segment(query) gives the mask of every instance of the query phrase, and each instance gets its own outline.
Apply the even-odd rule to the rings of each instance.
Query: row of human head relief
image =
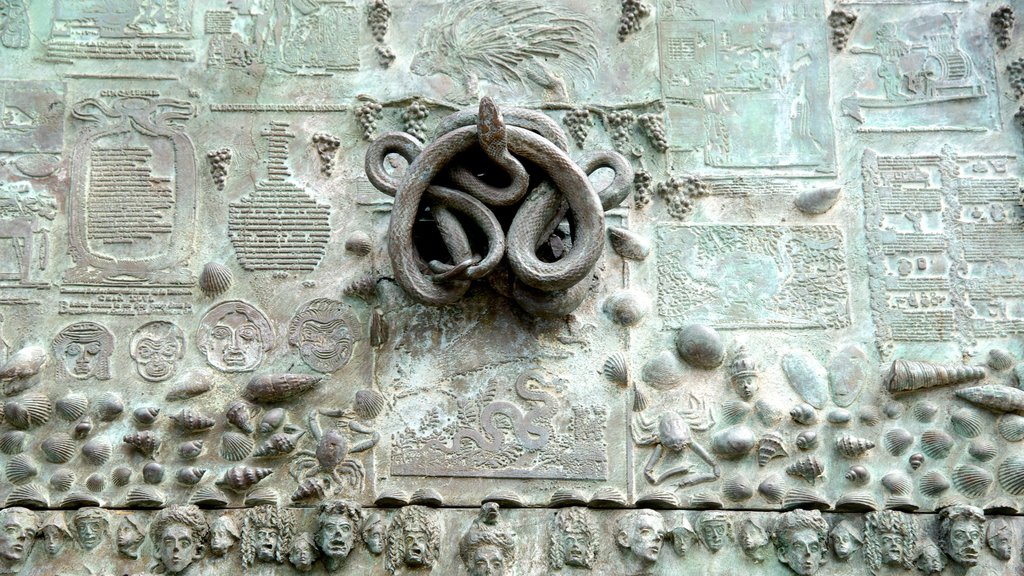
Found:
[[[275,344],[274,331],[267,316],[250,304],[239,301],[227,301],[213,307],[201,318],[196,333],[196,344],[210,366],[224,372],[248,372],[258,368]],[[325,299],[317,299],[303,304],[289,324],[287,336],[290,344],[297,349],[304,362],[313,369],[322,372],[332,372],[342,367],[350,360],[354,343],[358,338],[359,326],[352,310],[342,302]],[[91,379],[106,380],[111,377],[110,365],[115,339],[112,331],[97,323],[83,320],[63,328],[54,339],[52,346],[61,373],[80,380]],[[165,381],[175,375],[186,352],[186,337],[181,328],[172,322],[156,321],[144,324],[134,331],[128,343],[128,350],[139,376],[150,382]]]
[[[170,574],[190,574],[207,553],[241,568],[241,572],[288,563],[298,572],[309,572],[320,561],[329,573],[343,568],[351,552],[361,543],[371,556],[383,556],[383,568],[390,574],[444,566],[449,553],[442,549],[442,512],[422,506],[408,506],[395,510],[387,521],[383,512],[365,510],[351,501],[335,500],[320,505],[311,532],[298,527],[295,511],[266,504],[234,514],[219,512],[209,517],[193,505],[170,506],[145,517],[90,508],[64,512],[34,512],[20,507],[0,510],[0,574],[20,574],[38,539],[44,551],[33,558],[32,566],[37,568],[59,560],[69,545],[81,552],[84,562],[113,552],[127,560],[139,560],[148,534],[151,571]],[[831,525],[820,512],[804,510],[759,515],[706,511],[691,515],[643,509],[623,511],[607,519],[626,574],[646,574],[669,562],[663,560],[666,545],[679,560],[697,554],[705,561],[733,545],[754,565],[768,568],[770,562],[801,576],[819,574],[830,560],[846,567],[823,570],[854,574],[917,570],[924,574],[941,574],[950,563],[986,575],[1007,573],[1017,545],[1012,523],[1002,518],[986,519],[982,510],[965,504],[945,508],[936,516],[931,530],[924,529],[917,515],[887,510],[862,515],[836,515]],[[521,541],[515,528],[502,519],[497,504],[487,502],[459,539],[455,554],[470,576],[514,575]],[[538,513],[552,515],[546,539],[549,569],[601,570],[605,564],[597,515],[587,508],[572,507]]]

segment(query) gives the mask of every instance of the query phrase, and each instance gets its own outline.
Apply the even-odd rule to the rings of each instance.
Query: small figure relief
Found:
[[[201,510],[196,505],[173,505],[159,511],[150,523],[150,538],[154,548],[159,573],[174,574],[187,574],[193,572],[188,569],[203,557],[210,537],[210,527]]]
[[[106,511],[98,508],[88,507],[81,509],[74,513],[72,522],[78,544],[84,552],[91,553],[106,542],[109,532],[109,522]]]
[[[657,265],[659,313],[671,329],[698,322],[720,328],[768,329],[835,328],[849,325],[849,293],[844,243],[841,231],[833,226],[662,225],[658,228],[657,241],[659,256]]]
[[[130,341],[129,351],[131,358],[135,361],[138,374],[146,380],[153,382],[165,381],[176,373],[178,362],[184,357],[185,347],[184,333],[173,323],[162,321],[156,321],[145,324],[135,331]]]
[[[868,513],[865,518],[863,555],[871,574],[878,574],[883,568],[908,570],[912,569],[918,540],[918,522],[913,515],[892,510],[884,510]]]
[[[21,574],[24,564],[28,559],[32,551],[39,526],[39,520],[35,513],[25,508],[19,507],[11,507],[0,510],[0,574]]]
[[[143,530],[143,526],[140,525],[139,520],[130,516],[125,516],[121,518],[116,531],[115,540],[117,550],[120,555],[130,559],[138,559],[141,545],[145,538]]]
[[[327,496],[356,493],[363,490],[364,474],[364,464],[352,456],[371,450],[380,440],[379,432],[356,420],[349,421],[347,427],[354,434],[364,437],[358,441],[352,443],[341,429],[332,429],[324,432],[320,425],[317,412],[312,410],[308,415],[307,420],[310,435],[317,444],[315,450],[299,450],[295,452],[288,467],[290,476],[299,484],[292,496],[293,502],[309,499],[323,498]]]
[[[368,515],[363,522],[360,529],[360,535],[363,542],[369,552],[373,555],[377,556],[383,552],[386,540],[386,525],[381,514],[375,512]]]
[[[330,206],[317,201],[305,190],[294,182],[288,164],[288,144],[296,136],[289,132],[287,123],[273,122],[260,133],[267,141],[266,172],[264,177],[258,180],[255,191],[228,206],[228,232],[239,263],[246,270],[290,271],[307,272],[314,270],[325,255],[330,234]]]
[[[234,520],[226,514],[221,514],[214,522],[211,528],[211,535],[210,548],[212,553],[216,556],[223,556],[227,554],[240,539],[240,531]]]
[[[559,509],[555,512],[549,534],[548,558],[550,567],[554,570],[560,570],[565,566],[590,570],[593,569],[598,550],[598,531],[592,514],[588,509],[580,507],[568,507]]]
[[[326,501],[320,506],[317,518],[317,530],[315,536],[315,543],[322,555],[328,572],[334,572],[339,571],[354,548],[361,523],[364,515],[361,507],[354,502],[345,500]]]
[[[319,551],[312,535],[308,533],[302,533],[295,537],[288,555],[288,561],[294,567],[296,571],[304,573],[311,572],[320,555]]]
[[[0,263],[0,290],[8,288],[45,288],[49,283],[33,281],[33,277],[47,268],[50,257],[50,228],[48,223],[53,221],[57,213],[56,199],[46,190],[35,190],[30,182],[0,183]]]
[[[1000,560],[1007,562],[1011,560],[1013,555],[1014,537],[1014,533],[1013,526],[1003,518],[997,518],[987,522],[986,535],[986,543],[992,554]]]
[[[964,568],[970,568],[976,566],[979,562],[979,557],[984,546],[985,532],[985,519],[984,512],[979,508],[968,505],[954,505],[941,509],[939,516],[939,546],[953,562]]]
[[[498,503],[488,502],[482,505],[478,517],[459,541],[459,555],[470,576],[506,576],[514,563],[516,550],[515,533],[501,520]]]
[[[934,576],[942,573],[947,564],[945,556],[939,547],[931,540],[927,540],[921,547],[914,564],[917,570],[926,576]]]
[[[680,524],[671,530],[671,538],[673,549],[676,555],[681,558],[685,557],[694,544],[699,540],[689,520],[686,516],[679,516]]]
[[[828,526],[818,510],[796,510],[781,514],[772,525],[772,538],[779,561],[799,576],[809,576],[817,573],[819,569],[827,560],[827,548]]]
[[[664,520],[661,514],[655,511],[647,509],[639,509],[622,513],[615,524],[615,541],[623,556],[626,573],[630,575],[642,574],[648,572],[658,560],[665,539],[668,534]]]
[[[848,520],[842,520],[832,529],[829,535],[829,541],[834,557],[841,562],[847,562],[853,555],[856,551],[860,549],[864,541],[864,537],[862,531],[857,528]]]
[[[47,554],[51,557],[57,557],[64,551],[68,543],[72,540],[72,535],[66,523],[64,512],[51,512],[46,519],[42,523],[38,533]]]
[[[416,571],[420,569],[431,569],[440,559],[441,529],[437,517],[437,512],[426,507],[414,505],[403,507],[396,512],[388,527],[385,561],[385,567],[388,573],[393,575],[403,570]]]
[[[61,330],[54,339],[52,345],[55,356],[58,360],[58,369],[63,374],[79,380],[94,378],[98,380],[110,380],[110,358],[113,352],[114,337],[106,328],[93,322],[79,322],[70,325]]]
[[[720,466],[705,448],[693,438],[693,430],[706,431],[715,423],[702,402],[691,394],[688,407],[681,412],[668,411],[661,414],[656,420],[644,412],[637,413],[630,427],[634,443],[640,446],[653,446],[653,450],[644,467],[644,476],[650,484],[656,485],[674,477],[683,476],[676,484],[680,487],[687,487],[716,480],[721,475]],[[706,472],[696,472],[693,465],[686,463],[679,463],[666,469],[658,469],[664,459],[678,461],[685,453],[688,447],[711,469]]]
[[[0,45],[12,49],[23,49],[29,46],[31,32],[29,24],[29,15],[25,0],[0,0]]]
[[[562,425],[558,425],[561,403],[551,392],[552,387],[565,385],[561,380],[551,382],[537,370],[527,370],[520,374],[512,387],[519,402],[501,400],[502,377],[494,377],[480,393],[458,401],[454,420],[445,424],[439,408],[430,412],[418,428],[409,427],[393,435],[391,451],[391,470],[393,475],[410,476],[432,475],[464,477],[578,479],[602,480],[607,477],[607,409],[603,406],[574,406]]]
[[[772,554],[772,548],[767,531],[759,524],[753,520],[747,519],[742,522],[737,530],[737,540],[745,556],[752,562],[756,564],[760,564]]]
[[[718,552],[733,540],[733,528],[729,515],[723,512],[713,511],[700,512],[695,523],[696,536],[705,549],[714,554]]]
[[[264,63],[281,72],[309,75],[320,75],[359,70],[358,43],[360,20],[356,7],[330,0],[274,0],[264,12],[259,14],[254,13],[253,25],[255,50]]]
[[[247,569],[258,563],[280,564],[284,562],[291,547],[294,531],[294,518],[290,510],[269,504],[264,504],[250,508],[246,511],[241,532],[241,550],[243,567]]]
[[[263,313],[250,304],[240,301],[225,301],[211,308],[201,319],[196,337],[196,342],[199,349],[206,357],[208,363],[216,369],[226,372],[246,372],[255,370],[263,361],[266,354],[274,346],[274,335],[269,321]]]
[[[327,299],[316,299],[303,305],[292,319],[288,328],[288,339],[290,344],[297,348],[303,361],[311,368],[319,372],[328,373],[336,371],[345,365],[350,361],[356,342],[362,339],[361,326],[353,310],[348,305],[338,301]]]
[[[0,80],[0,151],[17,154],[43,152],[60,153],[62,149],[65,102],[65,87],[62,83],[12,80]],[[4,12],[12,6],[23,5],[23,0],[0,0],[0,37],[3,33],[5,24],[10,24],[12,12]]]
[[[595,77],[598,56],[595,27],[584,16],[552,5],[530,0],[471,0],[463,2],[446,3],[438,16],[425,25],[419,40],[419,50],[413,58],[410,69],[413,74],[423,76],[442,74],[452,79],[456,87],[446,98],[459,103],[468,103],[478,97],[482,83],[490,83],[501,89],[514,89],[517,85],[530,90],[542,89],[546,99],[562,102],[569,100],[568,86]]]

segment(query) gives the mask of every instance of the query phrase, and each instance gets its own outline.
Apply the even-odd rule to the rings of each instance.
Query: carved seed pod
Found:
[[[165,473],[163,465],[157,462],[148,462],[143,468],[142,474],[144,482],[148,484],[159,484],[163,481]]]
[[[775,503],[781,503],[785,493],[785,485],[781,478],[776,474],[771,474],[762,481],[758,487],[758,491],[768,502]]]
[[[171,417],[182,430],[189,433],[202,432],[212,428],[216,423],[215,419],[200,413],[190,408],[185,408],[178,414]]]
[[[842,456],[853,458],[861,456],[865,454],[870,450],[875,447],[875,443],[867,439],[848,435],[844,435],[836,440],[836,449]]]
[[[77,448],[74,440],[70,435],[63,433],[58,433],[44,440],[40,447],[47,461],[56,464],[62,464],[71,460],[75,455]]]
[[[178,445],[177,452],[180,457],[187,460],[192,460],[198,457],[202,452],[204,445],[204,440],[199,439],[182,442]]]
[[[1010,369],[1015,363],[1015,359],[1011,353],[1004,349],[998,348],[994,348],[989,351],[987,358],[987,364],[992,370],[999,371],[1004,371]]]
[[[244,507],[253,507],[263,505],[279,506],[279,500],[278,491],[267,487],[257,487],[246,494],[244,501]]]
[[[24,507],[32,509],[46,509],[49,505],[48,500],[42,488],[36,484],[32,483],[25,485],[14,487],[8,495],[4,503],[4,507]]]
[[[804,431],[797,435],[795,442],[798,449],[805,451],[815,449],[818,445],[818,439],[816,431]]]
[[[722,487],[722,494],[728,500],[734,502],[742,502],[748,500],[753,496],[754,488],[749,478],[743,475],[736,475],[724,480]]]
[[[79,439],[85,439],[92,432],[93,426],[92,420],[88,415],[76,424],[76,425],[73,431],[74,438]]]
[[[914,437],[910,432],[902,428],[895,428],[886,432],[883,438],[883,445],[886,451],[893,456],[901,456],[913,443]]]
[[[221,445],[220,454],[226,460],[235,462],[243,460],[251,453],[255,445],[252,439],[248,436],[240,433],[230,431],[224,433],[221,440]]]
[[[370,420],[374,419],[382,413],[386,406],[385,400],[382,394],[376,390],[368,389],[364,389],[356,392],[354,400],[354,410],[359,418],[365,420]]]
[[[921,440],[922,451],[929,457],[935,459],[943,459],[949,454],[953,447],[954,443],[953,438],[945,432],[940,430],[929,430],[922,433]]]
[[[870,481],[871,475],[867,468],[863,466],[857,465],[849,468],[844,477],[849,481],[855,484],[865,484]]]
[[[986,462],[995,458],[998,454],[998,450],[994,444],[986,439],[979,439],[972,441],[968,448],[969,455],[981,462]]]
[[[120,417],[124,410],[124,403],[120,396],[112,392],[108,392],[97,402],[97,416],[100,421],[108,422],[116,419]]]
[[[179,469],[175,476],[178,482],[184,485],[194,485],[199,483],[206,472],[205,469],[188,466]]]
[[[824,473],[824,464],[816,456],[808,456],[798,460],[786,468],[786,472],[791,476],[801,478],[812,484]]]
[[[13,484],[21,484],[26,482],[38,475],[39,471],[35,463],[30,457],[25,454],[19,454],[12,457],[9,461],[6,467],[5,474],[7,480]]]
[[[22,453],[26,443],[27,435],[24,431],[18,430],[11,430],[0,435],[0,450],[3,454],[12,455]]]
[[[85,414],[88,408],[88,400],[84,395],[77,393],[71,393],[55,402],[56,413],[61,418],[67,421],[72,422],[77,420]]]
[[[88,475],[85,481],[86,488],[92,492],[97,493],[102,492],[104,489],[106,484],[105,479],[99,472]]]
[[[787,457],[788,455],[785,449],[781,436],[773,432],[767,432],[758,440],[758,454],[757,458],[759,466],[763,467],[769,463],[772,459],[779,457]]]
[[[977,411],[967,408],[962,407],[956,409],[951,413],[950,422],[951,428],[955,434],[963,438],[977,438],[982,432],[984,423],[982,417]]]
[[[1006,440],[1010,442],[1018,442],[1024,439],[1024,416],[1013,414],[1004,414],[998,418],[997,428],[1001,436]]]
[[[210,485],[205,485],[198,488],[189,500],[191,504],[197,505],[201,508],[222,508],[228,505],[229,501],[225,494],[215,487]]]
[[[75,473],[69,469],[64,468],[56,470],[50,477],[49,482],[51,489],[57,492],[64,492],[69,491],[76,479]]]
[[[795,423],[803,425],[811,425],[817,422],[817,417],[815,409],[807,403],[802,403],[793,407],[790,411],[790,417]]]
[[[238,400],[230,404],[225,413],[227,421],[235,426],[244,433],[249,434],[254,433],[254,428],[252,423],[253,407],[248,403],[242,400]]]
[[[225,472],[222,478],[217,481],[217,485],[223,486],[236,491],[244,491],[254,486],[274,472],[272,468],[267,468],[240,466],[235,466]]]
[[[950,488],[950,482],[939,470],[933,470],[924,474],[919,481],[919,489],[922,494],[929,497],[935,497],[940,495]]]
[[[282,408],[275,408],[266,412],[263,417],[259,426],[259,433],[264,434],[268,434],[279,428],[284,422],[286,415],[286,411]]]
[[[292,435],[284,433],[277,433],[272,435],[253,452],[253,457],[275,457],[287,454],[291,452],[295,449],[297,440],[303,435],[303,431],[299,433]]]
[[[112,444],[105,438],[100,437],[92,439],[85,443],[82,447],[81,451],[84,459],[90,464],[97,466],[103,465],[112,456]]]
[[[651,242],[645,237],[626,228],[614,226],[609,226],[607,230],[610,243],[614,252],[623,258],[636,261],[643,261],[649,256],[651,249]]]
[[[204,378],[200,378],[185,383],[174,388],[168,392],[165,398],[170,401],[186,400],[209,392],[212,388],[212,382],[208,379]]]
[[[142,431],[128,434],[123,437],[123,442],[131,446],[144,456],[149,457],[153,457],[160,448],[161,442],[157,436],[153,432],[147,431]]]
[[[1007,458],[999,465],[997,473],[1000,486],[1009,494],[1016,496],[1020,496],[1024,495],[1024,456],[1020,455],[1015,455]]]
[[[608,357],[603,366],[603,373],[608,380],[620,386],[628,386],[629,382],[629,374],[628,361],[624,353],[618,352]]]
[[[230,288],[233,282],[233,276],[229,268],[220,263],[210,262],[204,266],[199,278],[199,286],[205,296],[210,297],[217,296],[224,293]]]
[[[114,469],[111,474],[112,483],[116,486],[125,486],[130,482],[132,475],[132,469],[122,466]]]
[[[914,453],[908,458],[908,462],[912,470],[916,470],[920,468],[923,464],[925,460],[925,456],[920,453]]]
[[[953,484],[961,493],[970,498],[975,498],[980,497],[986,494],[994,480],[992,474],[976,466],[968,464],[964,464],[956,467],[952,472],[951,477]]]
[[[912,408],[912,414],[917,421],[923,423],[929,423],[934,420],[940,408],[934,402],[927,400],[921,400],[914,404]]]
[[[139,486],[129,489],[126,499],[126,503],[129,507],[144,508],[162,508],[166,502],[166,498],[163,493],[156,489],[148,486]]]
[[[345,245],[345,250],[355,255],[361,257],[367,256],[372,251],[372,241],[368,233],[360,230],[352,233],[346,240]]]
[[[4,404],[4,419],[15,428],[23,430],[46,424],[50,419],[53,407],[49,399],[46,395],[38,393],[25,394],[19,401],[9,401]]]
[[[159,415],[160,413],[160,408],[156,407],[140,407],[133,412],[133,417],[137,424],[141,426],[147,427],[153,424]]]

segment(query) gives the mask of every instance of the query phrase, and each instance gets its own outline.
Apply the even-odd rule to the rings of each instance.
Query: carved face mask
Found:
[[[383,524],[378,522],[368,527],[362,534],[363,540],[368,550],[375,555],[382,553],[384,544]]]
[[[9,513],[0,524],[0,559],[10,562],[21,562],[29,556],[35,536],[35,529],[31,522],[20,514]]]
[[[58,527],[53,525],[48,525],[43,528],[41,532],[44,546],[48,554],[52,555],[56,555],[63,551],[66,541],[65,533]]]
[[[316,559],[316,552],[312,543],[305,538],[300,538],[295,542],[289,555],[289,562],[300,572],[310,572]]]
[[[407,532],[405,538],[405,553],[404,558],[405,564],[412,567],[423,566],[427,564],[426,556],[428,547],[427,536],[424,532]]]
[[[315,320],[308,320],[302,324],[300,343],[300,353],[304,360],[313,367],[322,366],[331,366],[337,363],[344,364],[351,355],[352,340],[349,328],[344,319],[336,319],[326,322]]]
[[[149,381],[162,381],[171,377],[176,372],[177,362],[183,357],[183,336],[176,326],[167,322],[152,322],[141,327],[132,338],[130,349],[131,357],[136,361],[136,368],[140,376]]]
[[[262,526],[257,528],[255,536],[256,556],[259,561],[264,562],[276,562],[277,549],[278,545],[278,530],[272,527]]]
[[[498,547],[493,545],[482,545],[477,548],[472,559],[472,564],[469,571],[471,576],[501,576],[505,574],[505,563],[503,555]]]
[[[116,541],[118,552],[123,555],[132,558],[138,558],[138,549],[144,538],[144,536],[135,525],[125,519],[118,526],[116,537]]]
[[[352,550],[355,536],[355,531],[353,525],[347,517],[342,515],[332,515],[324,518],[317,533],[317,544],[325,556],[335,559],[346,558]]]
[[[235,537],[223,522],[216,522],[212,528],[211,533],[211,550],[213,554],[219,556],[223,555],[229,551],[236,541]]]
[[[75,523],[79,541],[86,551],[90,551],[97,547],[103,540],[103,534],[104,526],[101,520],[89,518],[79,520]]]
[[[562,533],[562,545],[564,552],[564,565],[583,568],[589,567],[587,557],[588,556],[585,542],[582,535],[577,535],[566,533]]]
[[[227,372],[235,372],[248,371],[255,369],[263,360],[263,345],[259,328],[243,314],[235,313],[230,313],[218,321],[211,330],[207,354],[207,359],[212,366]]]
[[[787,540],[785,549],[779,552],[781,561],[787,565],[797,574],[801,576],[810,576],[817,572],[823,561],[823,552],[821,543],[816,532],[810,529],[801,529],[794,532]]]
[[[717,521],[705,522],[701,529],[701,533],[705,543],[712,552],[720,550],[725,545],[728,527],[725,522]]]
[[[627,545],[635,556],[647,562],[654,562],[658,559],[666,531],[664,525],[656,518],[641,515],[634,526]]]
[[[831,534],[830,539],[833,552],[836,558],[840,560],[847,560],[859,547],[858,543],[854,537],[845,529],[837,529]]]
[[[169,574],[178,574],[190,566],[202,553],[194,538],[191,529],[181,524],[170,524],[164,529],[159,542],[157,543],[159,559]]]
[[[956,520],[949,528],[949,548],[947,552],[954,561],[964,566],[972,566],[977,565],[981,547],[982,530],[978,523],[968,520]]]

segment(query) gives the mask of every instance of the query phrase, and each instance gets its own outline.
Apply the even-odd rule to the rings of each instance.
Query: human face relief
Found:
[[[587,544],[584,539],[583,535],[563,532],[561,536],[561,542],[564,553],[564,561],[565,565],[576,567],[585,568],[589,567],[587,549]]]
[[[218,556],[224,555],[234,544],[235,538],[223,523],[215,523],[211,531],[211,551]]]
[[[86,551],[91,551],[102,542],[104,526],[102,521],[94,518],[85,518],[79,520],[75,523],[79,541]]]
[[[713,520],[703,524],[701,530],[704,541],[707,546],[711,551],[716,552],[722,548],[726,542],[727,532],[728,528],[726,522],[719,520]]]
[[[215,367],[228,372],[237,372],[253,370],[263,361],[263,344],[258,326],[242,313],[232,312],[227,314],[217,321],[211,329],[207,353],[207,359]]]
[[[189,527],[176,523],[172,523],[165,528],[157,545],[159,559],[169,574],[177,574],[183,571],[201,556],[202,550],[197,544]]]
[[[815,574],[823,562],[823,549],[817,533],[811,529],[804,528],[796,531],[788,538],[784,549],[778,552],[780,561],[789,566],[793,571],[801,576],[807,576]]]
[[[382,523],[376,523],[364,530],[363,538],[367,548],[372,554],[378,554],[382,553],[384,545],[384,533]]]
[[[265,562],[276,562],[277,549],[278,545],[278,530],[271,526],[260,526],[256,529],[255,536],[256,555],[258,560]]]
[[[977,564],[981,546],[982,534],[982,529],[978,522],[965,519],[961,519],[953,522],[949,529],[949,548],[947,552],[954,561],[965,566],[973,566]]]
[[[478,547],[474,553],[470,570],[470,576],[502,576],[505,572],[505,563],[503,555],[498,547],[490,544],[486,544]]]
[[[427,555],[428,546],[427,533],[420,531],[406,532],[405,539],[405,551],[404,560],[406,565],[412,567],[424,566],[428,564]]]
[[[883,564],[898,564],[902,562],[902,554],[903,550],[902,543],[903,539],[901,533],[891,532],[883,532],[879,536],[881,557]]]
[[[13,563],[17,563],[26,559],[30,553],[33,542],[36,535],[33,523],[21,515],[14,513],[8,513],[0,524],[0,559]]]
[[[64,350],[63,362],[68,373],[74,377],[80,379],[88,378],[94,374],[98,364],[102,350],[102,344],[97,340],[90,341],[74,341],[69,343]]]
[[[171,335],[163,338],[147,337],[140,339],[132,357],[136,360],[138,374],[149,381],[162,381],[171,377],[176,369],[176,364],[181,355],[181,348],[179,340]]]
[[[44,546],[48,554],[53,555],[59,554],[64,548],[66,541],[64,532],[59,527],[52,525],[48,525],[43,528],[41,532]]]
[[[987,539],[987,545],[996,557],[1004,561],[1010,560],[1012,556],[1012,542],[1008,529],[990,534]]]
[[[317,535],[317,544],[324,555],[330,558],[338,559],[347,557],[354,547],[355,529],[347,516],[341,515],[330,515],[322,519]]]
[[[125,520],[118,527],[116,535],[116,543],[118,551],[122,554],[129,557],[136,558],[138,554],[138,546],[142,543],[144,536],[133,524]]]
[[[845,561],[855,552],[858,546],[856,541],[850,533],[844,529],[831,532],[830,539],[833,552],[837,559]]]
[[[634,555],[646,562],[653,563],[658,559],[666,531],[663,523],[660,519],[650,516],[640,516],[630,535],[629,546]]]
[[[351,355],[352,343],[352,336],[348,325],[342,318],[318,318],[304,321],[301,326],[300,333],[300,353],[311,365],[337,368],[345,364]]]

